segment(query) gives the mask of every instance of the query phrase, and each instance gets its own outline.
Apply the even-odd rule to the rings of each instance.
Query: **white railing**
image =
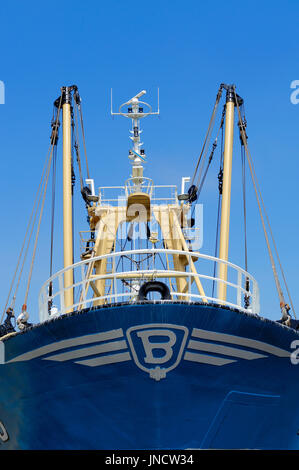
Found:
[[[137,192],[143,192],[147,194],[151,197],[153,192],[153,180],[149,178],[141,177],[133,177],[128,179],[125,183],[125,189],[126,197]]]
[[[142,249],[116,252],[84,260],[58,272],[45,282],[41,289],[39,299],[40,320],[41,322],[58,315],[98,305],[126,302],[135,303],[138,299],[138,290],[145,281],[158,280],[163,282],[169,287],[171,300],[162,300],[162,302],[182,301],[189,302],[199,301],[207,303],[222,304],[246,312],[259,314],[259,291],[257,282],[250,274],[236,265],[205,254],[177,250],[159,249]],[[186,272],[174,269],[174,259],[179,257],[187,258]],[[67,289],[73,289],[74,295],[74,304],[66,309],[64,301],[65,293]],[[73,269],[74,279],[74,284],[66,289],[64,283],[65,272]],[[106,261],[106,274],[93,273],[95,264],[104,260]],[[225,283],[227,291],[226,300],[218,300],[217,293],[220,283]],[[217,275],[221,263],[227,264],[227,281],[221,280]],[[105,289],[104,295],[100,295],[96,284],[100,282]],[[184,288],[180,292],[177,287],[184,284]],[[157,299],[154,292],[149,300]],[[49,296],[49,285],[53,294]],[[246,303],[242,304],[246,297]]]
[[[147,194],[151,197],[151,202],[155,204],[157,203],[172,204],[178,204],[177,191],[177,187],[174,185],[154,185],[151,179],[142,177],[131,178],[127,180],[125,186],[107,186],[99,187],[99,205],[124,205],[128,196],[138,190]],[[142,182],[139,184],[135,184],[138,179]]]

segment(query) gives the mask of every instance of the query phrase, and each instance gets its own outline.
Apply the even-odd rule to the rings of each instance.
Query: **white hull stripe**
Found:
[[[71,347],[83,345],[97,342],[120,338],[124,336],[122,328],[117,329],[105,332],[82,336],[60,341],[53,343],[47,345],[33,350],[18,356],[17,356],[6,363],[30,360],[53,352]]]
[[[104,332],[72,338],[49,344],[20,355],[12,359],[8,363],[31,360],[40,357],[44,360],[62,362],[71,360],[79,364],[91,367],[132,360],[140,367],[135,356],[134,347],[125,340],[123,329],[120,328]],[[186,346],[182,342],[181,349],[187,348],[182,358],[189,361],[219,366],[235,362],[239,359],[251,360],[264,358],[269,356],[257,352],[259,351],[281,357],[289,357],[291,353],[287,351],[267,343],[247,338],[216,332],[193,328],[191,338]],[[175,330],[186,328],[178,325],[162,324],[165,329],[173,335]],[[131,331],[157,328],[154,324],[131,327]],[[151,355],[154,348],[149,341],[147,354]],[[170,370],[180,362],[180,356],[176,363],[171,366]],[[169,347],[167,342],[164,345],[166,353]],[[132,351],[132,358],[128,349]],[[243,348],[234,347],[239,345]],[[63,351],[68,348],[73,349]],[[248,350],[249,348],[257,351]],[[203,354],[198,352],[207,352]]]
[[[61,354],[45,357],[44,360],[59,361],[60,362],[79,358],[108,352],[115,351],[123,349],[127,349],[127,345],[125,340],[117,341],[109,342],[87,348],[82,348],[75,350],[69,351]]]
[[[259,359],[267,356],[252,352],[232,347],[198,341],[190,340],[188,344],[187,349],[193,349],[203,351],[235,357],[244,359],[249,360]]]
[[[255,349],[269,353],[279,357],[289,357],[291,353],[288,351],[269,344],[260,341],[242,337],[210,331],[194,328],[192,332],[192,336],[197,338],[210,340],[219,342],[223,342],[238,345]]]
[[[129,352],[124,352],[126,353],[121,353],[117,354],[102,356],[90,359],[80,361],[76,361],[77,364],[79,364],[91,367],[99,366],[109,364],[128,361],[132,359]]]
[[[201,354],[196,353],[192,353],[187,351],[185,354],[184,359],[190,361],[194,362],[207,364],[212,365],[220,366],[235,362],[237,361],[235,360],[229,359]]]

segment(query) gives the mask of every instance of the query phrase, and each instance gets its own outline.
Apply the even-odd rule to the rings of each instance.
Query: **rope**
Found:
[[[216,101],[213,110],[210,120],[207,132],[205,138],[203,146],[199,157],[198,160],[190,186],[194,184],[195,177],[200,163],[202,158],[205,147],[207,142],[210,138],[211,131],[212,131],[215,119],[217,108],[222,95],[223,85],[221,84],[216,97]],[[202,170],[202,164],[201,167],[200,174],[198,179],[200,178]],[[203,163],[204,162],[207,150],[206,149],[205,155],[203,159]]]
[[[198,187],[197,194],[197,198],[201,192],[203,186],[208,172],[208,170],[212,161],[216,147],[217,147],[217,143],[220,131],[223,127],[225,115],[225,111],[226,109],[224,105],[224,107],[219,128],[213,144],[212,147],[207,166],[204,173],[201,182],[198,178],[197,187]],[[199,179],[201,175],[200,173],[199,177]]]
[[[219,230],[220,224],[221,203],[222,201],[222,186],[223,164],[223,146],[224,134],[223,127],[222,125],[221,143],[220,162],[220,166],[218,176],[218,200],[217,217],[216,230],[215,251],[214,255],[215,259],[217,257],[218,249]],[[212,298],[214,298],[215,286],[216,270],[217,266],[217,262],[215,260],[214,264],[213,275],[212,294]]]
[[[51,233],[50,254],[50,277],[52,276],[53,270],[53,255],[54,235],[54,231],[55,211],[55,207],[56,185],[56,171],[57,151],[57,147],[55,147],[55,150],[53,158],[52,173],[52,198],[51,219]]]
[[[241,152],[242,174],[242,184],[243,206],[243,210],[244,232],[244,258],[245,270],[247,273],[248,269],[248,265],[247,244],[247,220],[246,199],[246,178],[245,159],[245,155],[243,151],[243,145],[241,148]]]
[[[88,161],[86,148],[85,135],[83,121],[83,116],[82,112],[81,99],[80,100],[80,104],[77,104],[79,110],[81,127],[83,144],[85,157],[86,167],[88,179],[90,179],[90,175],[89,170]]]
[[[9,300],[13,287],[19,267],[24,249],[26,240],[31,224],[35,208],[44,176],[45,171],[51,147],[50,144],[47,154],[43,169],[42,174],[36,194],[35,200],[33,206],[27,226],[24,238],[18,259],[16,267],[11,283],[5,306],[1,318],[0,323],[2,323],[5,315]],[[15,289],[12,302],[11,307],[14,308],[15,301],[24,265],[26,259],[29,246],[34,226],[35,225],[36,213],[35,214],[28,241],[20,272],[18,278],[17,285]],[[36,211],[38,209],[40,200],[39,196],[39,200]]]
[[[52,187],[51,220],[51,225],[50,258],[50,262],[49,277],[52,277],[53,271],[53,263],[54,241],[54,234],[55,212],[56,186],[56,174],[57,152],[57,148],[58,136],[55,135],[55,137],[53,140],[55,144],[53,155],[52,172]],[[49,289],[48,293],[49,297],[48,306],[49,313],[53,302],[51,298],[53,291],[53,285],[51,281],[49,284]]]
[[[54,147],[55,145],[55,139],[54,139],[51,150],[47,169],[46,174],[43,190],[43,195],[40,213],[38,223],[34,246],[32,258],[30,268],[27,285],[24,300],[23,309],[26,309],[26,307],[31,280],[36,251],[39,234],[40,228],[43,212],[48,182],[51,165]],[[56,122],[55,133],[57,133],[57,128],[58,120],[60,112],[62,100],[62,96],[61,94],[57,113]]]
[[[243,126],[241,126],[240,131],[246,154],[253,183],[257,201],[261,219],[265,238],[270,259],[275,282],[276,287],[280,301],[280,305],[282,312],[283,320],[288,320],[287,307],[279,280],[277,272],[273,255],[270,244],[269,238],[267,232],[264,218],[262,208],[265,214],[267,223],[269,227],[270,233],[277,257],[278,254],[275,241],[267,213],[265,207],[258,182],[256,176],[252,159],[248,148],[247,141],[247,137]],[[239,121],[242,122],[242,119],[240,109],[234,87],[235,102],[237,107],[239,117]],[[290,300],[295,318],[296,317],[292,301],[287,287],[287,290]],[[283,278],[286,285],[285,276],[282,270]],[[278,256],[279,264],[281,270],[282,268],[280,261]]]
[[[245,271],[248,272],[248,268],[247,237],[247,221],[246,198],[246,175],[245,158],[245,154],[244,147],[242,144],[242,139],[240,139],[241,143],[241,154],[242,176],[242,185],[243,207],[243,212],[244,234],[244,259]],[[246,277],[245,282],[245,286],[246,292],[244,296],[244,300],[245,308],[248,308],[250,305],[250,298],[248,294],[250,287],[250,282],[248,277]],[[239,129],[242,124],[244,123],[239,123]]]
[[[34,226],[35,226],[36,215],[37,215],[40,202],[41,194],[40,189],[43,183],[46,166],[51,148],[51,145],[56,142],[58,128],[57,126],[58,122],[54,123],[52,117],[52,128],[51,143],[48,150],[47,155],[43,169],[42,174],[37,191],[36,196],[33,207],[26,230],[21,250],[18,259],[17,264],[11,284],[4,309],[1,319],[1,323],[2,323],[6,310],[9,300],[12,289],[15,281],[16,276],[21,260],[26,240],[31,223],[35,208],[36,206],[36,211],[34,217],[28,241],[18,279],[11,305],[12,310],[14,308],[16,297],[20,282],[29,247]],[[53,118],[54,116],[54,110],[53,112]]]
[[[80,184],[81,192],[82,192],[84,184],[83,185],[82,165],[81,167],[80,149],[79,139],[78,128],[78,119],[77,112],[78,114],[77,105],[75,101],[75,114],[74,112],[75,118],[75,123],[76,133],[75,142],[74,146],[76,151],[76,157],[78,165],[80,178]]]

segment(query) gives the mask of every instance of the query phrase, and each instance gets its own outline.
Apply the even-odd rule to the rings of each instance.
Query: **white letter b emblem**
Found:
[[[172,346],[176,343],[176,336],[174,332],[170,330],[160,329],[156,329],[152,330],[141,331],[137,332],[137,337],[141,338],[146,355],[145,354],[144,360],[146,363],[153,364],[162,364],[170,360],[173,354]],[[164,337],[168,337],[168,340],[165,342],[154,342],[149,340],[149,338],[153,338],[155,336]],[[153,355],[153,350],[161,351],[165,353],[162,355]]]
[[[133,358],[137,366],[144,371],[148,372],[151,378],[158,380],[166,377],[167,372],[174,369],[180,362],[186,342],[188,334],[188,330],[185,326],[177,325],[156,323],[158,324],[147,324],[130,327],[127,331],[127,336]]]

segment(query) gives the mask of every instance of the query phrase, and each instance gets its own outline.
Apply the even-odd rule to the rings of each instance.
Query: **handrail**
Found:
[[[64,288],[64,274],[70,270],[77,270],[81,273],[80,277],[76,274],[76,282],[69,288],[81,290],[80,301],[74,303],[68,311],[72,311],[101,303],[113,303],[125,299],[131,302],[136,302],[137,293],[133,291],[123,293],[117,291],[117,281],[126,280],[137,282],[159,278],[169,283],[171,279],[186,278],[186,286],[183,292],[175,291],[171,282],[171,299],[189,302],[198,299],[214,303],[220,303],[240,310],[257,314],[259,313],[259,291],[257,281],[250,274],[240,267],[230,262],[205,254],[181,250],[157,249],[148,249],[130,250],[106,254],[80,261],[66,268],[59,271],[48,279],[42,286],[39,299],[40,311],[40,321],[44,321],[51,317],[48,311],[49,301],[58,300],[60,304],[57,308],[57,315],[66,313],[64,307],[64,294],[68,290]],[[173,255],[181,255],[189,257],[189,267],[191,259],[214,262],[219,265],[223,263],[238,275],[235,283],[231,280],[222,280],[217,276],[208,275],[203,272],[179,271],[172,269],[140,269],[110,272],[103,274],[93,274],[86,279],[86,269],[92,263],[94,264],[102,260],[108,260],[115,265],[117,258],[119,258],[119,265],[122,257],[126,258],[139,255],[154,255],[150,258],[154,264],[160,255]],[[212,281],[218,285],[224,283],[238,294],[236,302],[229,300],[220,302],[217,297],[209,296],[205,291],[205,295],[200,295],[192,291],[193,281],[197,278],[205,282]],[[98,295],[93,291],[92,296],[88,295],[88,289],[94,282],[104,280],[111,283],[109,292],[105,292],[105,295]],[[246,294],[250,301],[250,308],[242,307],[242,294]],[[53,293],[50,298],[47,291],[50,283],[53,287]],[[250,290],[245,289],[245,279],[249,280],[251,284]],[[58,281],[58,290],[54,289],[54,283]]]
[[[177,203],[177,185],[157,185],[153,183],[152,179],[141,176],[143,177],[132,177],[127,179],[124,186],[103,186],[99,187],[99,200],[101,204],[112,203],[119,203],[119,201],[124,199],[128,197],[128,195],[132,193],[132,190],[138,186],[142,192],[148,193],[151,198],[151,202],[162,201],[172,201],[172,203]],[[163,190],[167,190],[167,194],[163,194],[163,196],[156,195],[156,191],[160,193]],[[103,195],[109,191],[111,196]],[[140,180],[140,183],[136,183],[135,184],[136,180]],[[112,193],[117,189],[117,193]],[[121,195],[120,197],[119,190],[121,190]]]

